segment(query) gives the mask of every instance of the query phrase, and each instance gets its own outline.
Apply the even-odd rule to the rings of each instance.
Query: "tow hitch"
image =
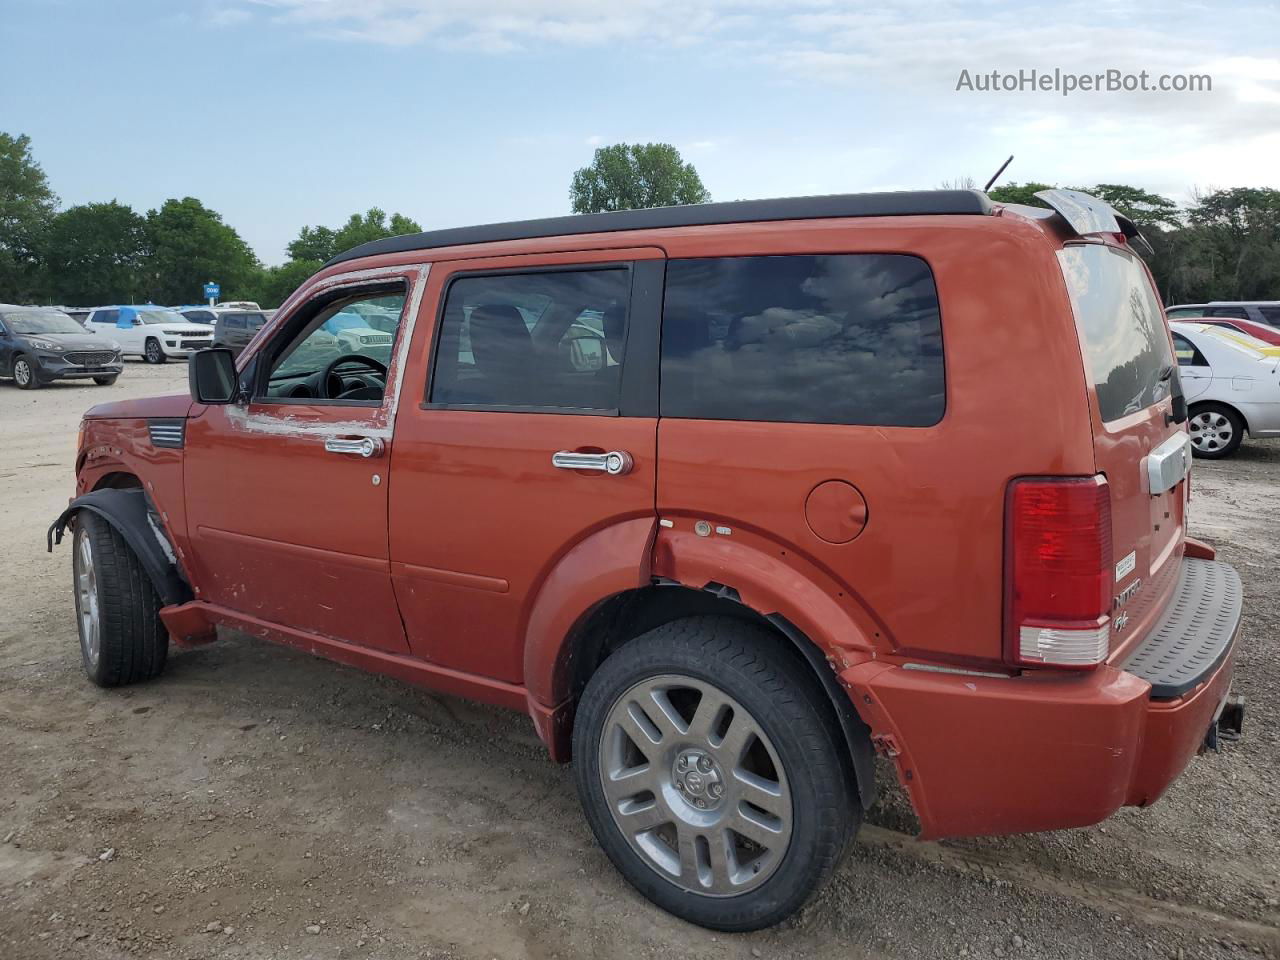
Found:
[[[1210,725],[1205,737],[1204,748],[1216,752],[1220,750],[1222,740],[1235,741],[1241,737],[1245,707],[1245,697],[1239,694],[1229,694],[1224,700],[1217,716]]]

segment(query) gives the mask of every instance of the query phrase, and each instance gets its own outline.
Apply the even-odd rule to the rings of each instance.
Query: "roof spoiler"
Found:
[[[1045,203],[1063,217],[1074,231],[1082,237],[1102,233],[1121,234],[1132,247],[1142,256],[1149,257],[1154,254],[1153,248],[1131,219],[1119,213],[1104,201],[1080,191],[1061,189],[1038,191],[1034,196]]]

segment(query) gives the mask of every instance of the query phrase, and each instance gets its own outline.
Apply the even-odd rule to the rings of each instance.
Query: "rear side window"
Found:
[[[1204,366],[1208,365],[1200,351],[1186,338],[1175,332],[1172,336],[1177,363],[1182,366]]]
[[[245,314],[226,314],[222,319],[224,328],[241,329],[245,328]]]
[[[1262,306],[1258,308],[1264,321],[1269,324],[1275,326],[1280,326],[1280,306]]]
[[[619,407],[622,367],[626,345],[630,271],[627,267],[601,269],[542,271],[517,274],[462,276],[449,286],[439,333],[439,344],[429,400],[446,406],[614,411]]]
[[[684,418],[929,427],[941,420],[946,402],[939,304],[932,273],[924,260],[913,256],[890,254],[737,257],[673,260],[667,266],[661,349],[661,415]]]
[[[1075,244],[1058,251],[1082,342],[1087,371],[1095,387],[1102,422],[1110,422],[1154,405],[1169,395],[1169,379],[1162,376],[1173,363],[1161,305],[1136,257],[1103,244]]]

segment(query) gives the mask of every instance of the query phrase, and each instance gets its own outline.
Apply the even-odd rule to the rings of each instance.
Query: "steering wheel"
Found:
[[[321,375],[319,384],[322,397],[326,399],[339,399],[341,394],[347,390],[344,379],[336,374],[336,368],[345,363],[359,363],[368,367],[383,378],[384,382],[388,372],[387,366],[374,358],[361,354],[343,354],[331,361],[325,368]]]

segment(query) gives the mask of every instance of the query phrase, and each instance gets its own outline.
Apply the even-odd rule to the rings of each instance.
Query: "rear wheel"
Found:
[[[102,687],[113,687],[150,679],[161,673],[167,658],[169,635],[158,615],[161,603],[138,558],[114,526],[86,509],[76,514],[73,559],[73,577],[76,615],[84,670],[92,681]]]
[[[21,389],[35,389],[41,386],[35,372],[35,368],[29,359],[23,356],[18,356],[13,363],[13,377],[17,386]]]
[[[578,790],[589,823],[613,865],[648,899],[686,920],[719,930],[746,931],[777,923],[798,909],[830,874],[856,828],[860,812],[846,748],[820,688],[773,634],[757,625],[722,618],[698,617],[668,623],[634,640],[609,657],[590,680],[579,704],[573,743]]]
[[[166,362],[167,357],[163,350],[159,341],[154,338],[148,338],[145,343],[144,356],[146,362],[153,364],[161,364]]]
[[[1243,439],[1245,428],[1244,421],[1235,410],[1223,404],[1209,402],[1194,406],[1190,412],[1188,427],[1194,455],[1202,458],[1215,459],[1227,457],[1236,451]]]

